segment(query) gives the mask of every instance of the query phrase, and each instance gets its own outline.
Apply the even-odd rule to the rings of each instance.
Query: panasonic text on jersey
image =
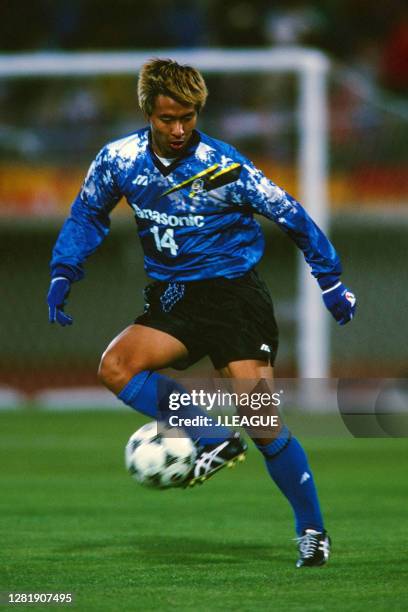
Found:
[[[201,215],[196,215],[190,214],[182,216],[172,215],[165,212],[161,212],[147,208],[142,209],[136,204],[131,204],[132,207],[135,212],[136,217],[143,219],[154,221],[156,223],[164,226],[177,227],[204,227],[204,217]]]

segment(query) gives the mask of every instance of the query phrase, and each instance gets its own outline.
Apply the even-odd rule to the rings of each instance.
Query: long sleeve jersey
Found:
[[[144,128],[128,136],[110,143],[103,147],[91,165],[81,189],[62,228],[54,248],[51,264],[52,276],[63,275],[73,281],[80,280],[84,274],[83,263],[100,245],[109,232],[111,211],[123,196],[133,210],[144,255],[144,265],[147,274],[154,279],[165,281],[191,281],[219,277],[233,278],[241,276],[257,264],[264,252],[264,236],[260,225],[253,215],[258,214],[274,221],[298,246],[322,288],[329,287],[337,280],[341,272],[340,260],[332,244],[297,201],[270,180],[247,159],[232,146],[195,130],[187,150],[169,165],[165,166],[152,150],[150,128]]]

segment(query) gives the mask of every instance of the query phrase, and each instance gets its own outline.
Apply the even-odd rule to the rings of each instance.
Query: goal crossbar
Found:
[[[115,74],[134,74],[149,57],[169,57],[182,64],[192,64],[206,73],[244,72],[297,71],[302,72],[306,70],[325,72],[328,67],[327,57],[319,51],[300,48],[259,50],[255,49],[245,49],[233,50],[215,48],[211,49],[201,49],[181,50],[166,49],[149,51],[101,52],[49,52],[0,54],[0,77],[68,76]]]

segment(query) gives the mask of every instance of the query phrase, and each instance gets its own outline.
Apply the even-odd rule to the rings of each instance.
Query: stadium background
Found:
[[[80,610],[255,610],[366,611],[407,610],[406,549],[407,439],[387,438],[379,426],[353,438],[334,414],[290,413],[289,427],[302,439],[314,469],[334,546],[333,560],[321,571],[298,575],[289,506],[263,471],[261,455],[251,446],[247,462],[234,472],[226,470],[203,487],[159,493],[136,486],[123,470],[123,446],[129,434],[144,422],[132,411],[86,411],[85,394],[76,395],[73,388],[96,384],[95,372],[99,356],[109,340],[130,321],[142,306],[141,290],[145,280],[131,212],[122,202],[114,214],[110,237],[88,263],[86,280],[74,286],[68,309],[76,321],[71,329],[49,326],[45,298],[49,283],[48,264],[51,248],[91,160],[102,144],[144,124],[136,106],[135,77],[1,80],[0,84],[0,538],[2,549],[0,604],[5,591],[74,592]],[[329,55],[331,235],[343,259],[346,280],[360,297],[358,317],[342,330],[331,321],[331,374],[335,377],[401,377],[401,390],[406,392],[406,312],[408,213],[407,133],[408,129],[408,20],[405,2],[394,0],[284,0],[151,0],[146,4],[130,0],[35,0],[29,3],[0,4],[0,52],[144,49],[153,56],[156,48],[183,49],[196,47],[257,48],[304,46],[320,49]],[[297,87],[292,76],[209,77],[210,99],[200,122],[203,130],[234,143],[257,162],[275,182],[297,196]],[[265,225],[269,245],[262,268],[275,299],[282,338],[277,368],[278,377],[296,374],[295,345],[296,249],[271,223]],[[88,401],[103,409],[102,396],[89,394]],[[406,436],[406,424],[389,435]],[[51,389],[69,389],[62,398]]]
[[[331,375],[337,377],[368,376],[405,377],[407,323],[405,314],[407,275],[406,259],[408,182],[406,141],[408,134],[407,14],[403,2],[339,2],[224,2],[221,19],[218,1],[152,2],[135,10],[133,2],[118,0],[114,7],[106,2],[47,2],[43,0],[24,6],[25,19],[9,4],[2,6],[1,50],[6,53],[23,51],[143,49],[205,47],[318,47],[329,55],[331,62],[329,82],[329,122],[331,235],[343,259],[346,280],[359,296],[361,313],[352,325],[340,330],[331,324]],[[135,77],[122,77],[6,79],[0,85],[0,258],[1,279],[0,385],[28,393],[45,387],[94,384],[97,360],[106,343],[140,311],[145,278],[131,213],[123,202],[115,213],[112,232],[102,249],[88,263],[86,281],[74,286],[69,307],[75,318],[74,328],[61,330],[48,325],[44,303],[48,282],[48,261],[53,242],[91,160],[103,143],[144,125],[136,104]],[[208,76],[210,99],[199,125],[203,130],[234,143],[263,168],[273,180],[294,195],[298,194],[296,163],[298,136],[296,129],[296,84],[292,75]],[[269,223],[265,224],[268,246],[262,269],[274,296],[282,335],[277,374],[284,377],[296,374],[295,341],[296,256],[292,243]],[[20,395],[7,392],[5,402]],[[93,27],[96,13],[99,27]]]
[[[2,52],[105,49],[150,49],[168,47],[222,46],[226,47],[317,46],[331,57],[329,90],[330,116],[330,169],[329,192],[332,238],[343,258],[346,281],[357,291],[360,300],[359,315],[351,327],[339,330],[332,325],[332,376],[405,376],[407,322],[405,315],[407,272],[404,260],[407,231],[408,174],[407,169],[408,103],[407,14],[402,2],[329,2],[288,2],[283,8],[265,1],[223,3],[224,20],[218,19],[219,3],[212,1],[192,2],[153,2],[136,10],[131,2],[120,0],[114,12],[106,2],[82,2],[34,2],[24,8],[25,20],[9,4],[2,7],[1,41]],[[63,330],[48,326],[44,301],[48,283],[48,261],[53,242],[92,158],[103,143],[145,124],[137,109],[135,90],[136,77],[12,79],[0,83],[0,237],[2,282],[0,356],[0,384],[29,392],[47,386],[94,384],[97,358],[111,337],[126,325],[142,307],[142,288],[146,280],[131,214],[123,202],[114,215],[113,231],[103,247],[88,263],[86,281],[73,287],[69,308],[75,319],[74,328]],[[200,120],[200,128],[236,144],[276,182],[297,196],[296,84],[291,76],[257,75],[250,77],[208,77],[210,93],[208,107]],[[282,334],[277,374],[284,376],[295,374],[295,330],[296,262],[294,246],[270,224],[265,225],[268,247],[262,268],[274,296]],[[99,27],[91,27],[97,11]]]

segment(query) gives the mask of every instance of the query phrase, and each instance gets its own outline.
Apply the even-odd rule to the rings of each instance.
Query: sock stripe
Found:
[[[290,441],[292,435],[290,431],[286,425],[284,425],[281,430],[278,437],[272,441],[267,445],[257,445],[262,454],[269,459],[272,459],[276,457],[286,448]]]
[[[272,460],[276,458],[286,449],[290,442],[292,438],[292,436],[291,432],[289,432],[289,436],[284,442],[277,452],[276,452],[272,455],[268,455],[268,459],[272,459]]]
[[[131,379],[118,395],[118,398],[124,402],[124,403],[131,404],[142,388],[151,372],[147,370],[139,373]]]

